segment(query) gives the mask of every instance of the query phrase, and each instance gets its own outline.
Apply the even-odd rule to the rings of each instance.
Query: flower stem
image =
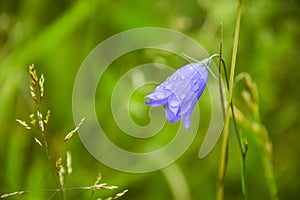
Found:
[[[217,198],[218,200],[222,200],[224,196],[225,178],[226,170],[227,166],[228,150],[229,143],[228,139],[229,131],[229,123],[230,111],[233,107],[231,103],[233,87],[233,83],[235,70],[237,51],[239,36],[240,23],[242,6],[242,0],[239,0],[237,11],[237,16],[236,23],[234,40],[232,56],[231,68],[229,81],[228,92],[227,106],[226,109],[224,126],[223,133],[223,138],[221,154],[220,162],[219,175],[219,179],[217,191]],[[243,155],[243,160],[242,181],[244,197],[248,196],[245,188],[244,186],[246,185],[244,169],[245,169],[245,165],[244,167],[245,161],[244,157]],[[241,140],[239,136],[239,134],[237,134],[239,139],[239,143],[241,146]]]

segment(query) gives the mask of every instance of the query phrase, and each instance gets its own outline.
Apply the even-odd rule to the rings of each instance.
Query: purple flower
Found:
[[[172,123],[179,121],[182,117],[185,128],[188,130],[190,129],[190,120],[193,109],[204,90],[208,79],[208,67],[211,61],[211,57],[200,61],[202,62],[188,64],[179,69],[169,77],[160,85],[156,87],[154,91],[150,94],[145,97],[149,99],[145,103],[151,106],[155,107],[159,106],[166,105],[166,118]]]

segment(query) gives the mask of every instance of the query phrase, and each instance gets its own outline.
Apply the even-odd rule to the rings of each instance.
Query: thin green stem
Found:
[[[57,191],[61,192],[63,199],[66,199],[66,195],[65,192],[64,187],[61,182],[60,184],[59,178],[57,174],[53,168],[53,166],[51,162],[51,158],[48,144],[45,132],[45,125],[42,114],[41,110],[42,104],[42,97],[40,94],[41,90],[40,89],[41,85],[37,84],[36,83],[35,90],[35,94],[39,94],[39,98],[37,98],[35,102],[36,104],[36,108],[38,123],[38,128],[39,132],[42,137],[43,141],[44,144],[42,148],[46,154],[47,160],[54,176],[55,176],[56,183],[59,188],[61,188]]]
[[[247,200],[248,198],[247,182],[246,177],[246,154],[247,150],[244,151],[246,152],[242,152],[242,173],[241,177],[242,189],[244,199]]]
[[[225,118],[225,104],[224,97],[222,89],[223,88],[222,85],[221,74],[221,70],[222,62],[224,67],[225,67],[225,63],[222,58],[223,46],[223,25],[221,21],[220,26],[220,40],[219,57],[219,67],[218,65],[219,75],[218,73],[219,87],[220,93],[221,103],[223,114],[224,120]],[[227,82],[228,84],[228,81],[226,81]],[[227,80],[227,76],[226,79]]]
[[[219,173],[218,192],[217,200],[218,199],[223,199],[224,194],[225,178],[225,174],[227,165],[228,151],[228,141],[227,139],[223,139],[222,149],[221,162]],[[223,27],[221,22],[220,27],[221,27],[220,34],[220,47],[219,67],[219,84],[221,99],[222,108],[223,112],[224,119],[226,120],[226,116],[225,103],[222,89],[221,76],[221,71],[222,59],[223,39]],[[227,74],[225,75],[227,86],[228,88],[228,81]],[[224,63],[223,65],[225,69],[224,71],[226,72],[226,69]]]
[[[56,192],[60,192],[62,190],[59,188],[48,188],[50,189],[32,190],[28,190],[16,191],[11,193],[3,194],[0,196],[0,200],[1,199],[13,196],[27,194],[25,193],[42,192],[54,192],[52,196],[48,199],[52,199],[54,196]],[[116,186],[107,185],[106,183],[101,183],[103,184],[99,184],[88,186],[83,186],[75,187],[65,188],[64,190],[68,191],[73,190],[95,190],[104,189],[111,190],[119,188]]]
[[[234,109],[234,105],[232,100],[230,104],[231,109],[233,122],[236,135],[237,135],[239,147],[241,152],[242,158],[242,177],[241,175],[242,190],[244,198],[245,199],[247,199],[247,190],[246,171],[246,156],[248,148],[247,142],[242,139],[243,137],[239,130],[237,126]],[[225,63],[222,58],[221,61],[219,63],[219,76],[220,78],[221,70],[221,65],[222,63],[224,68],[224,72],[227,88],[228,89],[229,88],[229,84],[228,77],[226,69]],[[225,115],[224,106],[223,96],[222,92],[222,88],[221,79],[219,79],[220,90],[222,106],[224,115]],[[222,44],[222,43],[223,42],[219,43]]]
[[[238,4],[237,12],[237,16],[236,23],[234,40],[232,56],[231,68],[229,82],[227,104],[225,118],[223,133],[223,138],[221,154],[220,163],[219,176],[219,180],[217,192],[217,198],[218,200],[222,200],[224,196],[225,178],[226,170],[227,166],[228,150],[229,142],[228,138],[229,132],[229,125],[230,111],[232,108],[231,103],[233,88],[233,84],[235,69],[237,53],[238,42],[239,38],[240,23],[242,6],[242,0],[240,0]],[[243,178],[242,179],[244,184],[245,179]],[[240,144],[240,140],[239,138],[239,142]],[[244,192],[246,193],[246,189]]]
[[[244,198],[246,200],[248,196],[247,194],[247,190],[246,171],[246,155],[248,150],[248,146],[247,141],[245,141],[243,136],[240,132],[237,126],[235,114],[233,100],[231,100],[230,105],[232,116],[234,128],[238,141],[239,146],[242,157],[242,164],[241,162],[242,170],[241,180],[242,186],[242,190]],[[225,65],[222,66],[224,66],[225,76],[228,89],[229,88],[228,79],[228,78]]]
[[[239,36],[240,25],[241,13],[242,5],[242,1],[240,0],[238,6],[237,12],[237,16],[235,32],[233,48],[232,58],[231,67],[229,83],[228,96],[228,102],[231,102],[232,97],[233,87],[234,78],[236,62],[237,52]],[[230,108],[228,105],[227,107],[227,114],[229,114],[229,110]]]

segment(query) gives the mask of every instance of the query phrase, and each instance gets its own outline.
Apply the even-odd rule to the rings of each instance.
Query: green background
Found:
[[[218,174],[221,142],[219,141],[211,153],[205,159],[198,159],[198,153],[205,131],[200,129],[192,145],[176,163],[162,170],[144,174],[130,174],[114,170],[101,164],[88,153],[76,134],[67,144],[62,142],[65,135],[75,127],[72,116],[72,88],[77,71],[84,59],[92,49],[102,41],[120,32],[130,29],[149,26],[170,28],[181,32],[195,39],[211,54],[217,53],[219,48],[219,23],[223,22],[224,29],[223,54],[228,68],[230,65],[236,14],[237,1],[231,0],[220,1],[214,0],[182,1],[160,0],[146,1],[120,1],[97,0],[84,1],[66,0],[41,0],[1,0],[0,7],[0,194],[23,190],[33,190],[57,187],[50,168],[55,165],[55,160],[61,156],[65,159],[65,150],[72,152],[73,164],[73,173],[67,180],[66,187],[85,186],[93,184],[99,171],[103,177],[102,182],[119,186],[119,190],[108,191],[97,190],[94,197],[104,197],[126,189],[130,190],[122,199],[215,199]],[[300,182],[299,141],[300,93],[298,81],[300,76],[300,23],[299,2],[295,0],[283,1],[267,1],[245,0],[243,7],[237,63],[237,73],[245,71],[251,75],[258,87],[261,118],[269,132],[273,145],[274,171],[280,199],[299,199]],[[122,74],[137,65],[149,62],[159,61],[177,69],[187,63],[175,56],[150,50],[133,52],[116,61],[106,73],[103,79],[101,94],[97,101],[98,117],[109,133],[109,137],[121,147],[137,152],[144,144],[137,141],[132,142],[115,126],[109,106],[111,93],[115,83]],[[45,98],[43,110],[51,109],[51,117],[46,130],[51,151],[58,149],[50,165],[39,147],[34,142],[33,135],[18,124],[15,119],[26,119],[29,114],[34,112],[35,106],[30,97],[28,66],[34,63],[39,74],[43,73],[45,77]],[[250,139],[247,159],[247,171],[249,199],[270,199],[269,193],[258,150]],[[241,199],[240,170],[240,155],[235,136],[231,130],[228,169],[226,177],[225,199]],[[143,102],[143,95],[150,93],[153,86],[137,92],[134,98],[139,101],[143,108],[144,114],[132,110],[132,117],[139,124],[146,125],[149,121]],[[52,193],[44,191],[11,197],[10,199],[49,199]],[[72,190],[67,192],[67,199],[88,199],[91,191]],[[149,141],[153,148],[162,146],[172,139],[173,133],[166,132],[157,140]],[[204,99],[200,104],[203,108],[201,115],[204,125],[209,120],[204,117],[209,111]],[[176,130],[178,124],[171,125],[167,123],[168,128]],[[236,94],[236,102],[241,101]],[[52,199],[60,199],[59,194]]]

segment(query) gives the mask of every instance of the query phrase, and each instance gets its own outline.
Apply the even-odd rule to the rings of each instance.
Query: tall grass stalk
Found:
[[[246,85],[248,89],[243,91],[242,96],[250,109],[251,109],[252,117],[246,116],[241,111],[236,108],[236,120],[244,127],[246,132],[250,132],[250,137],[253,137],[254,144],[259,148],[259,153],[261,157],[262,164],[267,181],[269,189],[270,196],[272,200],[277,200],[279,199],[276,185],[272,160],[273,159],[272,152],[273,154],[272,142],[269,136],[269,134],[266,128],[263,124],[260,118],[258,96],[259,96],[257,88],[250,75],[244,72],[239,74],[236,79],[236,84],[240,80],[245,80]]]
[[[229,140],[228,142],[229,128],[230,111],[233,107],[231,103],[232,103],[233,82],[234,78],[236,61],[237,52],[239,37],[240,24],[242,7],[242,0],[239,0],[237,10],[237,15],[236,22],[234,39],[232,57],[231,67],[229,81],[227,101],[226,109],[224,126],[223,133],[223,138],[221,154],[219,174],[219,179],[217,191],[217,198],[218,200],[222,200],[224,196],[225,180],[226,169],[227,167],[228,150]],[[243,144],[242,139],[239,134],[238,132],[237,135],[242,155],[242,188],[245,200],[246,198],[247,200],[246,180],[245,173],[245,159],[246,151]]]

